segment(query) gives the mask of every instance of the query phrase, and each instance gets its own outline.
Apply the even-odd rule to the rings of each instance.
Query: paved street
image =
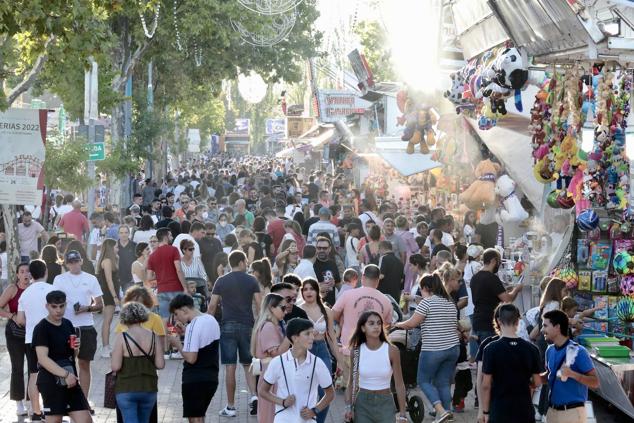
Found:
[[[167,423],[172,422],[183,422],[181,400],[181,382],[182,360],[170,360],[159,374],[159,422]],[[239,412],[237,418],[220,418],[217,413],[225,405],[226,397],[224,386],[224,375],[221,368],[220,385],[207,414],[207,422],[219,422],[252,423],[256,422],[256,417],[249,417],[247,408],[248,394],[245,387],[244,375],[240,372],[238,380],[237,406]],[[9,358],[5,345],[5,338],[3,333],[0,337],[0,370],[0,422],[30,422],[28,418],[17,418],[15,414],[15,404],[9,400],[9,387],[10,365]],[[90,401],[95,407],[95,422],[103,423],[116,421],[116,414],[114,410],[103,408],[104,376],[109,370],[109,360],[96,357],[93,367],[93,381],[90,396]],[[617,414],[612,414],[605,405],[595,400],[595,408],[598,416],[597,422],[601,423],[624,422],[629,421]],[[331,406],[328,423],[341,423],[343,419],[344,400],[343,393],[337,391],[337,398]],[[467,399],[467,411],[463,414],[455,414],[455,421],[459,423],[475,422],[476,413],[473,407],[473,397]],[[433,422],[432,418],[427,416],[424,422]],[[96,315],[96,320],[101,323],[101,315]]]

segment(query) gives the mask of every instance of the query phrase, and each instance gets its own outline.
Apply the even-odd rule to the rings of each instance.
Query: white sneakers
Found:
[[[26,416],[28,415],[28,411],[23,401],[21,400],[19,401],[15,401],[16,403],[16,415],[19,416]]]
[[[175,360],[182,360],[183,358],[181,354],[177,351],[173,351],[170,355],[170,359]]]
[[[103,346],[100,353],[100,357],[102,358],[106,358],[106,359],[111,357],[111,354],[112,350],[110,346]]]
[[[230,408],[227,406],[226,406],[219,412],[219,416],[224,417],[235,417],[237,416],[237,412],[235,408]]]

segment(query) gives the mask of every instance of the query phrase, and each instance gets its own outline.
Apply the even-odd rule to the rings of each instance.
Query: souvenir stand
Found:
[[[634,168],[634,112],[630,114],[632,106],[634,55],[634,5],[629,2],[538,1],[530,3],[517,0],[480,1],[456,1],[453,11],[459,34],[482,34],[485,27],[493,28],[493,36],[464,37],[469,60],[465,67],[452,75],[452,87],[445,95],[477,130],[489,148],[501,159],[512,163],[506,170],[521,184],[526,182],[525,175],[542,186],[541,201],[534,201],[535,187],[521,187],[537,209],[542,231],[567,226],[556,241],[551,234],[553,257],[543,269],[565,280],[581,308],[602,306],[587,324],[580,340],[591,352],[602,385],[595,392],[634,419],[634,360],[631,353],[634,316],[634,190],[630,189]],[[531,250],[541,236],[529,231],[521,240],[513,243],[516,247]],[[500,32],[504,32],[509,39],[500,45]],[[517,162],[518,155],[525,158],[523,162]]]

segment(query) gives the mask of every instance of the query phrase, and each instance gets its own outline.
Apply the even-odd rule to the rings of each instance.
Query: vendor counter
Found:
[[[612,404],[624,413],[634,419],[634,358],[609,358],[601,357],[590,351],[600,382],[600,387],[593,391],[608,402]]]

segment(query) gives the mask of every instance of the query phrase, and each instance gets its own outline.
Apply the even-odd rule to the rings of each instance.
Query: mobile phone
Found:
[[[81,307],[81,304],[78,302],[76,302],[73,306],[75,312],[78,312]]]

